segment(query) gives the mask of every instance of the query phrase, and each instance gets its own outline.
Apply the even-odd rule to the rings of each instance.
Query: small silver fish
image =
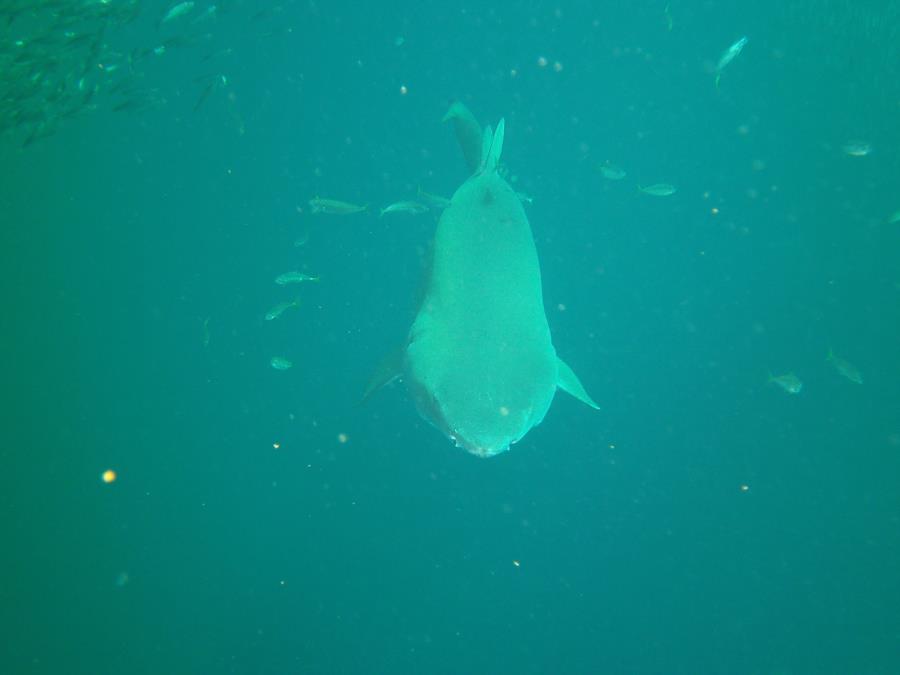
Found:
[[[597,167],[603,177],[609,180],[621,180],[625,178],[627,174],[624,170],[608,161],[606,161]]]
[[[654,196],[670,196],[676,192],[675,186],[665,183],[658,183],[649,186],[639,187],[640,191],[646,194]]]
[[[321,213],[335,215],[348,215],[367,211],[369,205],[358,205],[337,200],[315,197],[308,202],[313,213]]]
[[[786,374],[777,376],[769,375],[768,382],[776,385],[780,387],[789,394],[798,394],[801,392],[803,385],[802,381],[792,372]]]
[[[427,206],[421,203],[413,201],[400,201],[391,204],[380,210],[380,218],[386,214],[397,213],[406,213],[414,215],[420,214],[428,211],[429,210]]]
[[[443,209],[450,205],[451,200],[445,197],[431,193],[426,192],[419,187],[416,195],[425,203],[434,208]]]
[[[273,369],[278,370],[286,370],[291,368],[293,364],[290,360],[284,357],[279,356],[275,356],[271,358],[270,364]]]
[[[840,374],[852,382],[859,384],[863,384],[863,378],[861,373],[854,365],[842,358],[835,355],[830,348],[826,360],[832,364],[839,374]]]
[[[207,81],[206,85],[200,94],[194,106],[193,111],[196,112],[200,109],[208,98],[217,90],[226,86],[228,82],[226,75],[219,75]]]
[[[869,142],[856,140],[845,143],[842,147],[843,152],[849,156],[856,157],[864,157],[868,155],[872,152],[872,147]]]
[[[170,8],[162,18],[159,24],[163,24],[185,15],[191,11],[195,4],[193,1],[184,1],[178,3]]]
[[[313,276],[297,271],[291,271],[280,275],[275,279],[275,283],[279,285],[285,285],[294,283],[313,282],[319,282],[319,276]]]
[[[716,75],[715,82],[716,87],[718,88],[722,72],[741,52],[748,41],[747,37],[743,36],[729,47],[721,56],[717,64],[715,71]]]
[[[216,17],[218,9],[216,5],[210,5],[199,15],[192,20],[190,24],[194,25],[206,20]]]
[[[283,302],[276,305],[266,313],[265,318],[266,321],[271,321],[279,318],[286,310],[299,307],[300,303],[299,299],[296,300]]]

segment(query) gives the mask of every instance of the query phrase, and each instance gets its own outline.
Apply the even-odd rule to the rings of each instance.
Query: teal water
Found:
[[[890,674],[900,672],[900,231],[898,194],[900,3],[510,3],[494,5],[416,2],[360,10],[358,3],[286,2],[262,13],[254,3],[196,3],[188,15],[161,22],[169,3],[140,2],[139,13],[87,21],[97,52],[72,51],[53,3],[12,0],[3,13],[0,161],[4,385],[0,485],[0,673],[373,673]],[[404,386],[390,386],[361,407],[358,399],[381,358],[402,343],[416,310],[437,216],[312,215],[307,201],[318,195],[378,207],[415,196],[418,187],[449,197],[468,174],[452,133],[440,119],[453,100],[463,100],[484,125],[506,117],[505,164],[528,196],[553,341],[602,408],[597,413],[560,393],[543,423],[501,457],[469,457],[417,416]],[[294,292],[272,282],[291,268],[322,276]],[[39,62],[23,64],[13,40],[43,36]],[[715,65],[725,48],[746,34],[749,43],[715,81]],[[768,382],[768,373],[796,372],[804,387],[794,396]],[[842,376],[825,357],[830,350],[860,369],[862,385]],[[300,297],[300,307],[271,322],[262,318],[274,304]],[[678,188],[670,197],[643,195],[637,188],[662,181]],[[607,160],[627,172],[618,182],[600,175]],[[854,140],[870,144],[867,156],[850,156],[843,147]],[[291,370],[272,369],[272,356],[291,359]],[[88,102],[78,78],[98,83]]]

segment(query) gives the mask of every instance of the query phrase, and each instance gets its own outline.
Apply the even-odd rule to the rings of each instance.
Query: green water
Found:
[[[2,9],[0,175],[3,395],[0,446],[0,674],[419,673],[839,674],[888,675],[900,672],[900,226],[889,219],[900,207],[900,3],[588,3],[398,3],[365,9],[348,2],[285,2],[263,12],[250,2],[197,3],[186,16],[160,22],[171,4],[143,1],[135,17],[105,14],[74,0],[68,10],[92,13],[88,28],[70,27],[52,3],[14,0]],[[468,456],[419,417],[402,383],[357,404],[381,358],[401,344],[416,312],[438,213],[376,217],[378,209],[424,190],[449,197],[468,173],[444,113],[454,99],[464,101],[483,124],[507,119],[503,158],[515,187],[534,198],[526,208],[536,239],[553,342],[601,407],[599,413],[558,394],[544,422],[501,457]],[[307,201],[317,196],[370,205],[370,214],[312,214]],[[804,385],[795,396],[768,382],[768,374],[796,373]],[[294,288],[277,286],[274,277],[295,269],[321,278]],[[743,35],[749,42],[714,82],[719,55]],[[862,372],[860,385],[825,360],[830,349]],[[658,198],[637,187],[669,182],[677,192]],[[267,322],[265,312],[299,296],[300,305]],[[607,161],[627,172],[622,180],[607,180],[598,169]],[[869,144],[866,157],[846,153],[850,141]],[[275,355],[293,362],[287,371],[270,367]],[[61,31],[94,31],[83,43]]]

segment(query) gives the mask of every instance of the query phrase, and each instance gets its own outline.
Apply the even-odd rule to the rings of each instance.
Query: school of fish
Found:
[[[229,78],[221,70],[235,67],[235,50],[229,42],[234,31],[239,29],[248,37],[271,37],[283,30],[272,19],[281,6],[276,3],[254,4],[246,0],[189,1],[156,3],[139,0],[3,0],[0,4],[0,137],[8,137],[24,148],[55,134],[62,126],[102,110],[131,115],[167,107],[182,89],[187,91],[195,112],[229,85]],[[177,61],[182,80],[161,77],[159,64],[168,60]],[[135,45],[133,35],[151,36],[153,40]],[[233,106],[231,111],[241,132],[244,123]]]

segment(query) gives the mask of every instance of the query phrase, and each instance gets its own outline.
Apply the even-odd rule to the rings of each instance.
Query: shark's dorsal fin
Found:
[[[487,158],[485,166],[485,170],[490,171],[496,171],[502,151],[505,131],[505,119],[501,118],[494,133],[490,149]]]
[[[481,156],[477,173],[481,173],[485,171],[493,140],[493,128],[488,124],[483,130],[482,139]]]
[[[565,391],[580,401],[593,408],[599,410],[599,407],[587,393],[579,379],[568,365],[561,359],[557,357],[558,371],[558,387]]]
[[[482,148],[482,155],[479,173],[496,171],[502,150],[505,128],[505,121],[501,118],[495,131],[488,125],[484,130]]]

